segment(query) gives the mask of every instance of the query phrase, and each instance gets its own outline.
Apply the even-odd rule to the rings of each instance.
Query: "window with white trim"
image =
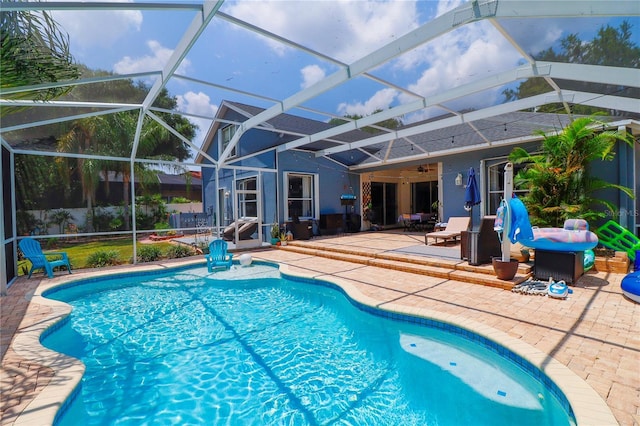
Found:
[[[312,174],[286,173],[284,176],[286,197],[285,208],[285,216],[288,220],[292,220],[296,217],[305,219],[316,218],[316,214],[319,208],[318,203],[318,195],[319,191],[317,175]]]
[[[504,194],[504,169],[507,162],[506,158],[501,160],[489,161],[486,164],[487,187],[486,188],[486,214],[491,215],[495,215],[501,200]],[[529,190],[523,189],[516,189],[515,186],[513,192],[518,196],[522,196],[527,194]],[[514,164],[513,171],[515,177],[519,171],[523,169],[526,165],[518,165]]]
[[[222,142],[220,154],[222,154],[229,144],[235,133],[238,127],[237,125],[230,125],[221,129]],[[238,145],[236,145],[231,151],[228,158],[237,157],[237,149]]]
[[[236,181],[236,188],[238,191],[238,211],[239,217],[258,217],[257,192],[257,177],[250,177],[252,178],[243,179]]]

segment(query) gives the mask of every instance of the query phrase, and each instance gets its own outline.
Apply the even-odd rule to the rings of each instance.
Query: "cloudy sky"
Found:
[[[220,9],[225,13],[343,63],[349,64],[464,2],[455,0],[304,1],[271,0],[227,2]],[[178,74],[278,100],[284,99],[337,71],[336,64],[254,33],[220,18],[214,18],[178,69]],[[194,11],[55,11],[55,18],[69,34],[75,60],[92,68],[126,74],[161,70],[194,16]],[[462,26],[370,72],[375,76],[393,82],[418,95],[428,96],[525,63],[522,56],[488,21]],[[363,115],[410,101],[416,97],[365,78],[358,78],[327,92],[303,105],[335,115],[356,114]],[[620,20],[582,19],[569,22],[565,20],[523,20],[501,22],[529,54],[552,46],[569,33],[577,33],[584,40],[591,40],[602,25],[608,23],[617,26]],[[212,117],[222,100],[228,99],[268,108],[271,102],[181,79],[173,79],[167,86],[171,94],[177,97],[181,111]],[[478,108],[500,102],[502,87],[446,105],[455,108]],[[424,111],[403,119],[407,122],[425,118],[434,112]],[[196,119],[201,128],[206,130],[210,122]]]

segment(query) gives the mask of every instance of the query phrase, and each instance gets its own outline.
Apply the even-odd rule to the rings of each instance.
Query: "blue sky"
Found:
[[[221,11],[346,63],[353,61],[463,2],[446,0],[412,1],[407,0],[357,1],[293,1],[271,0],[226,2]],[[257,35],[215,17],[180,67],[177,73],[273,98],[283,99],[336,71],[336,65]],[[192,11],[94,11],[54,11],[55,18],[70,35],[72,52],[76,60],[92,68],[124,73],[142,72],[162,69],[194,16]],[[394,82],[419,95],[428,96],[497,72],[513,68],[523,62],[522,56],[488,21],[466,25],[399,57],[370,73]],[[305,106],[339,116],[346,114],[366,114],[416,99],[408,95],[365,78],[357,78],[308,102]],[[583,40],[591,40],[599,28],[606,23],[617,26],[620,20],[589,19],[555,20],[510,20],[502,23],[527,52],[536,53],[553,45],[569,33],[578,33]],[[176,95],[181,111],[213,117],[222,100],[227,99],[268,107],[271,103],[175,78],[167,86],[171,94]],[[478,108],[500,102],[502,87],[446,105],[453,108]],[[405,118],[405,122],[415,121],[443,111],[421,111]],[[200,143],[209,123],[205,120],[195,120],[202,130],[196,143]],[[631,21],[637,33],[638,17]],[[324,121],[328,117],[313,116]]]

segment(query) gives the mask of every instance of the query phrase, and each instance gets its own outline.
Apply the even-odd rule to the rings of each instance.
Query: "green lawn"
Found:
[[[51,251],[63,251],[67,253],[71,263],[72,269],[78,269],[87,268],[87,261],[90,255],[100,250],[107,251],[113,250],[117,252],[120,264],[132,263],[133,253],[133,245],[131,239],[111,239],[107,240],[100,240],[87,242],[71,243],[64,243],[53,249],[45,249],[45,244],[43,240],[42,244],[44,253]],[[31,265],[28,260],[23,260],[18,262],[18,275],[24,275],[23,264],[27,272]],[[172,244],[168,242],[158,242],[153,244],[157,246],[165,253],[167,249]],[[138,242],[138,251],[142,245]]]

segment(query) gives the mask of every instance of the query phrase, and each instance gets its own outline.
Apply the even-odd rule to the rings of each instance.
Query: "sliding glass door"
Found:
[[[379,182],[371,182],[371,197],[372,209],[375,215],[373,223],[380,225],[391,225],[396,224],[398,215],[397,198],[397,184],[393,183]]]
[[[438,201],[438,181],[426,181],[424,182],[416,182],[411,184],[411,213],[437,213],[438,211],[437,206],[435,209],[431,206]]]

